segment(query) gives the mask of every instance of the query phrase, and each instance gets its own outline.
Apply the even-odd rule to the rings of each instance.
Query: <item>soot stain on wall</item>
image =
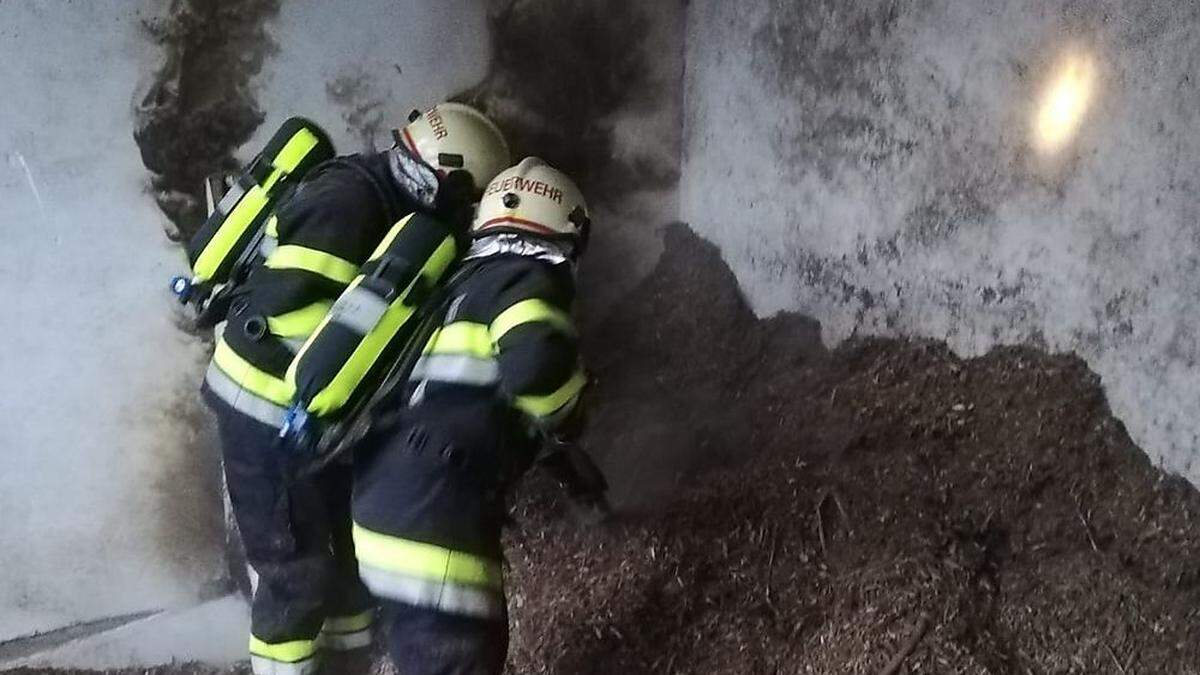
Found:
[[[752,69],[780,94],[795,99],[805,119],[780,147],[786,164],[812,166],[825,180],[831,179],[843,165],[864,162],[874,166],[911,154],[916,143],[885,122],[884,109],[904,104],[895,94],[896,88],[887,51],[891,34],[903,9],[896,0],[849,3],[832,0],[807,0],[803,2],[773,2],[768,17],[752,35]]]
[[[917,195],[889,234],[860,235],[853,254],[834,258],[807,249],[802,243],[789,247],[771,263],[780,278],[794,274],[808,295],[853,312],[853,330],[905,331],[900,317],[912,313],[909,304],[932,300],[944,309],[949,337],[969,329],[973,312],[1000,313],[1015,322],[1033,309],[1018,299],[1029,287],[1027,270],[1016,271],[1022,282],[1007,276],[982,285],[957,277],[923,280],[897,277],[889,271],[916,261],[952,254],[964,235],[996,228],[996,205],[1015,193],[1031,189],[1048,190],[1028,168],[1020,148],[977,139],[969,127],[959,128],[938,114],[964,107],[963,93],[934,68],[927,73],[929,91],[942,103],[914,105],[902,69],[912,18],[924,11],[919,3],[891,0],[847,4],[829,0],[813,0],[797,3],[772,2],[752,33],[751,68],[758,79],[784,101],[801,122],[780,124],[776,162],[794,176],[813,176],[824,184],[838,185],[849,175],[869,182],[903,180],[903,175],[919,176],[904,192]]]
[[[655,50],[671,48],[655,38],[653,20],[641,3],[625,0],[599,3],[588,0],[512,0],[490,3],[489,22],[492,40],[491,70],[483,82],[455,98],[478,106],[495,118],[507,134],[516,157],[534,153],[578,180],[582,189],[592,198],[607,199],[635,189],[673,186],[679,179],[677,158],[655,158],[636,154],[632,160],[616,158],[617,142],[610,118],[624,110],[658,105],[668,96],[651,74]]]
[[[537,155],[575,179],[584,193],[594,221],[592,243],[580,266],[580,319],[585,326],[607,312],[632,285],[650,271],[660,251],[664,227],[675,220],[681,156],[685,3],[675,0],[650,3],[622,0],[599,3],[588,0],[497,0],[489,3],[488,18],[491,46],[488,74],[481,82],[454,99],[476,106],[494,118],[509,138],[514,158]]]
[[[240,0],[218,4],[201,0],[173,0],[163,19],[143,24],[147,36],[162,47],[163,63],[134,93],[134,138],[151,178],[150,185],[157,202],[170,223],[166,234],[174,241],[187,242],[204,221],[203,178],[213,172],[238,170],[239,164],[232,154],[251,137],[264,118],[250,83],[277,47],[265,30],[267,21],[278,14],[281,0]],[[225,527],[221,503],[220,458],[214,424],[192,383],[178,387],[167,401],[135,421],[152,429],[162,450],[145,469],[151,491],[153,532],[147,535],[160,548],[162,561],[181,579],[208,579],[202,593],[224,591],[226,575],[214,553],[221,551]]]
[[[155,529],[150,538],[159,547],[161,560],[172,567],[179,579],[208,579],[216,591],[225,573],[214,553],[221,550],[224,537],[224,521],[220,503],[221,468],[214,421],[200,398],[198,388],[181,387],[155,411],[149,414],[148,423],[156,430],[162,448],[150,467],[147,479],[154,494],[152,520]]]
[[[279,12],[280,0],[242,0],[218,3],[205,0],[174,0],[165,19],[144,25],[148,36],[162,46],[165,61],[155,74],[140,86],[134,97],[135,137],[145,167],[152,172],[151,187],[158,204],[173,225],[167,234],[176,241],[187,241],[205,220],[202,183],[204,177],[214,172],[239,168],[233,152],[250,138],[264,118],[249,84],[262,67],[264,60],[278,48],[265,31],[264,23]]]

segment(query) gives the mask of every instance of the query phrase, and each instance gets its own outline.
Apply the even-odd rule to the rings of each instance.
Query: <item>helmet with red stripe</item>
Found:
[[[581,192],[571,179],[539,158],[528,157],[515,166],[502,172],[494,178],[484,191],[471,230],[473,238],[502,232],[532,235],[551,240],[568,240],[574,243],[577,254],[583,253],[591,226],[587,207]]]
[[[393,131],[396,142],[443,177],[460,169],[470,175],[475,190],[479,190],[511,162],[507,144],[502,133],[490,119],[475,109],[463,104],[446,102],[437,105],[423,113],[415,110],[409,115],[409,124],[401,130]]]

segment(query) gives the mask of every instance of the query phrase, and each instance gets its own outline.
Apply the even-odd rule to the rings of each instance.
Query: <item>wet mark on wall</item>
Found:
[[[174,226],[166,232],[174,240],[187,240],[199,227],[205,218],[201,180],[210,173],[238,168],[232,153],[247,140],[264,119],[249,84],[276,46],[264,30],[264,22],[278,13],[279,0],[243,0],[217,3],[204,0],[174,0],[165,19],[145,23],[146,33],[163,48],[164,62],[155,74],[139,87],[134,100],[135,127],[134,134],[145,167],[152,172],[151,187],[158,204]]]

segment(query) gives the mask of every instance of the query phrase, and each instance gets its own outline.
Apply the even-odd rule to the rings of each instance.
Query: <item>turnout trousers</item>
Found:
[[[509,641],[503,585],[500,532],[505,516],[502,473],[497,464],[496,448],[455,446],[448,437],[425,425],[396,423],[389,429],[373,432],[356,451],[354,502],[354,538],[361,577],[381,605],[389,654],[402,675],[502,675]],[[485,415],[463,417],[465,424],[487,424]]]
[[[253,578],[250,648],[253,669],[256,674],[304,675],[316,671],[318,649],[347,650],[369,645],[375,612],[373,602],[358,576],[351,533],[350,506],[352,475],[350,466],[332,466],[314,478],[289,478],[288,458],[278,440],[278,426],[263,422],[260,410],[253,417],[230,403],[227,390],[216,393],[212,369],[202,390],[205,400],[216,415],[223,454],[224,471],[231,503]],[[240,391],[233,402],[244,409],[251,392]]]

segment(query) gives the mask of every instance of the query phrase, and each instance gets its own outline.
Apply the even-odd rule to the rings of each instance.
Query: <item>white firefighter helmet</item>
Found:
[[[491,233],[510,232],[535,235],[552,240],[569,240],[575,243],[577,253],[581,253],[586,244],[590,227],[590,220],[587,207],[581,192],[571,179],[539,158],[529,156],[515,166],[502,172],[494,178],[485,190],[471,229],[472,236],[477,237]]]
[[[455,170],[465,170],[471,177],[477,191],[510,163],[509,149],[502,133],[490,119],[475,109],[459,103],[443,102],[424,112],[414,110],[409,117],[409,124],[401,130],[394,132],[397,141],[444,177]]]

